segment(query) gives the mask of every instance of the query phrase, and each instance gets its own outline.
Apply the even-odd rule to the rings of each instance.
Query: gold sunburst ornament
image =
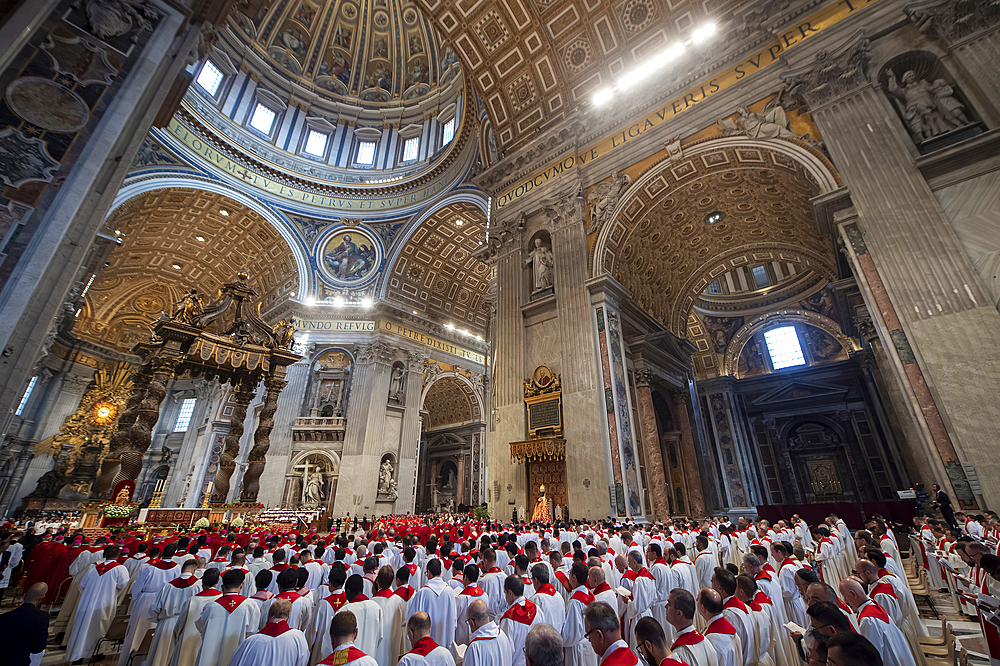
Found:
[[[94,425],[105,425],[111,423],[116,418],[118,410],[118,406],[112,402],[106,401],[98,401],[93,407],[91,413],[91,420]]]

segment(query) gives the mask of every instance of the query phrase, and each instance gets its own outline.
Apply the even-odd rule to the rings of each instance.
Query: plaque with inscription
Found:
[[[560,425],[559,408],[559,398],[537,402],[529,406],[529,429],[536,430],[551,427],[557,427]]]

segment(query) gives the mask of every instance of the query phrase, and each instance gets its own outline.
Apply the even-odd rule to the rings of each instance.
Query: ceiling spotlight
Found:
[[[295,296],[295,292],[291,292],[289,295],[290,297],[294,297]]]
[[[183,267],[179,264],[176,263],[172,264],[172,267],[177,270],[181,270],[182,268]]]
[[[602,106],[612,99],[614,91],[610,88],[605,88],[600,90],[593,96],[592,101],[595,106]]]
[[[305,299],[305,303],[307,306],[311,306],[315,305],[316,302],[314,297],[310,296]]]
[[[701,44],[708,40],[716,31],[716,25],[713,23],[708,23],[695,30],[692,34],[692,40],[694,44]]]
[[[116,229],[115,232],[114,230],[115,235],[121,235],[121,231]]]
[[[412,314],[416,315],[419,313],[416,311],[412,311]]]
[[[464,223],[464,221],[460,219],[456,219],[455,221],[455,225],[458,226],[462,226]]]
[[[201,236],[196,236],[196,240],[200,242],[205,242],[205,238]]]
[[[229,211],[226,209],[220,209],[220,211],[219,211],[222,216],[227,217],[229,216]]]
[[[444,323],[444,327],[449,330],[454,328],[450,323],[446,323],[445,325]]]

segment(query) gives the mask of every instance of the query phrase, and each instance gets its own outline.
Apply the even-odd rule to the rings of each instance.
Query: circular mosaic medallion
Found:
[[[350,3],[345,3],[342,5],[341,12],[342,16],[349,20],[353,20],[357,17],[358,13],[358,8],[356,4]]]
[[[359,286],[377,274],[382,260],[382,247],[373,234],[359,227],[338,227],[319,244],[320,249],[317,261],[324,276],[335,284],[345,286]]]
[[[86,102],[75,93],[51,80],[38,77],[24,77],[15,80],[6,89],[6,99],[12,110],[19,116],[33,125],[55,132],[74,132],[82,128],[88,121],[90,115]]]

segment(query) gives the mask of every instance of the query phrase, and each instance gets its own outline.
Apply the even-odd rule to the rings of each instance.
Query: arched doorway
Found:
[[[481,402],[470,379],[458,373],[441,373],[425,390],[422,410],[423,420],[418,466],[418,490],[415,504],[417,512],[440,512],[454,510],[462,511],[481,503],[482,445],[484,430]]]
[[[339,480],[340,458],[333,451],[315,450],[306,450],[294,457],[285,478],[285,487],[281,506],[286,508],[326,510],[332,508]]]

